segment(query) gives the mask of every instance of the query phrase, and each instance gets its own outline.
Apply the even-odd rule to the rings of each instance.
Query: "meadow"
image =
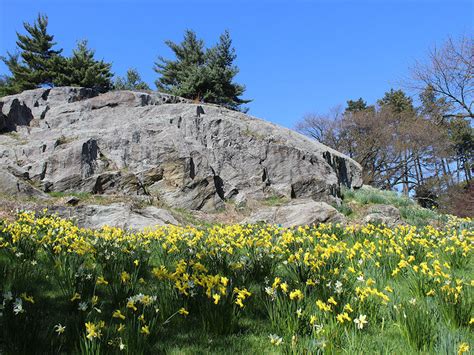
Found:
[[[44,214],[19,212],[14,221],[0,221],[0,354],[63,353],[99,354],[214,353],[259,353],[308,354],[358,353],[407,354],[468,354],[474,345],[473,328],[474,275],[473,264],[474,233],[472,220],[451,217],[440,227],[403,225],[390,229],[382,225],[349,226],[323,225],[287,229],[268,225],[220,225],[200,227],[167,226],[138,233],[109,227],[98,230],[80,229],[71,221]]]

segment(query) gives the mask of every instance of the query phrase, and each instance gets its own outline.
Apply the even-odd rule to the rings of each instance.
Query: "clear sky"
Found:
[[[164,44],[165,40],[181,41],[185,29],[192,29],[211,46],[226,28],[230,31],[238,57],[236,62],[240,69],[237,81],[247,86],[245,97],[255,100],[249,104],[251,114],[291,128],[306,112],[325,112],[334,106],[359,97],[373,103],[392,87],[397,88],[408,74],[408,69],[416,59],[422,59],[429,48],[444,41],[449,36],[474,35],[474,1],[401,0],[321,1],[289,0],[285,1],[173,0],[164,1],[152,0],[0,0],[0,54],[15,50],[16,31],[23,31],[22,22],[33,22],[38,12],[48,14],[50,23],[49,29],[64,52],[69,55],[77,40],[88,39],[91,47],[95,49],[97,57],[113,63],[113,72],[122,76],[129,67],[135,67],[153,88],[156,75],[152,69],[157,56],[171,57],[170,51]],[[1,75],[7,72],[2,62],[0,66]]]

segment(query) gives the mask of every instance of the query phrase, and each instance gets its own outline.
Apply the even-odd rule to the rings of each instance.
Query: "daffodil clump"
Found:
[[[134,354],[164,352],[171,335],[200,330],[205,335],[246,337],[253,328],[271,351],[305,353],[355,351],[458,353],[469,352],[472,345],[474,287],[473,264],[474,234],[471,220],[451,217],[444,228],[401,226],[392,229],[372,225],[344,227],[337,225],[309,226],[289,229],[268,225],[245,225],[194,227],[166,226],[137,233],[110,227],[94,230],[81,229],[70,221],[51,216],[21,211],[14,222],[0,222],[0,352],[11,353],[29,352],[33,344],[37,352],[129,353]]]

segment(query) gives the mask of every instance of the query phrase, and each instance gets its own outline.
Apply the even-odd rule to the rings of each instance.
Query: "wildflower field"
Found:
[[[0,354],[60,353],[106,354],[111,353],[145,354],[168,353],[370,353],[403,354],[418,353],[453,354],[470,353],[474,344],[473,330],[474,270],[473,260],[474,234],[471,220],[451,217],[441,228],[401,226],[391,229],[375,225],[345,227],[328,225],[289,229],[266,225],[245,225],[198,227],[169,226],[138,233],[105,227],[99,230],[80,229],[70,221],[51,216],[20,212],[14,222],[0,221]]]

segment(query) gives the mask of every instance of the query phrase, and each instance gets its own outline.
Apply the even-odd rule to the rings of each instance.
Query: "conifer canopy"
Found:
[[[177,43],[170,41],[165,42],[175,55],[174,60],[159,57],[154,69],[160,76],[155,83],[158,90],[175,95],[199,101],[219,104],[232,109],[241,110],[241,105],[251,101],[240,98],[246,87],[232,81],[240,70],[234,64],[236,55],[229,32],[225,31],[220,37],[219,42],[213,47],[205,49],[204,40],[198,39],[194,31],[186,30],[182,43]]]

